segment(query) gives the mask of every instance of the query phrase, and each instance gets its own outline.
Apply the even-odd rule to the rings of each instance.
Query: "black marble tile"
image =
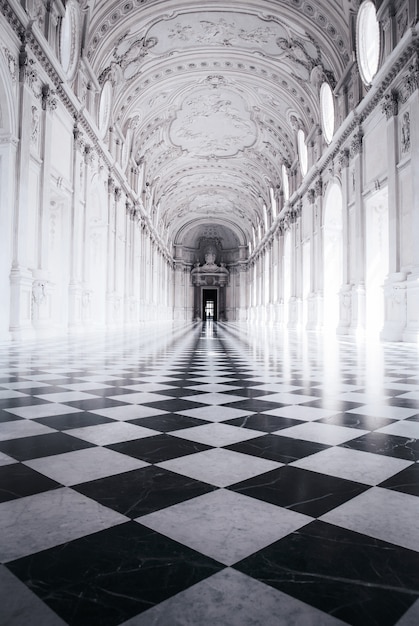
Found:
[[[271,434],[227,446],[224,448],[239,452],[287,464],[315,453],[327,449],[329,446],[317,443],[289,438]]]
[[[183,411],[196,408],[201,408],[208,405],[197,402],[176,398],[170,399],[171,398],[152,402],[143,405],[153,408],[170,412],[176,412]]]
[[[178,398],[190,396],[199,396],[202,392],[180,386],[178,387],[165,390],[159,390],[152,392],[165,397],[167,396],[170,397]],[[195,386],[198,383],[190,383]],[[167,383],[170,384],[172,383]]]
[[[254,398],[248,398],[250,399],[241,400],[234,402],[224,404],[223,406],[239,409],[247,411],[254,413],[263,412],[274,409],[283,407],[287,405],[276,402],[271,402],[260,399]]]
[[[355,428],[373,431],[389,425],[396,420],[386,418],[376,417],[350,413],[339,413],[331,417],[319,419],[318,422],[322,423]]]
[[[78,408],[85,411],[89,411],[101,409],[122,406],[128,404],[121,401],[113,400],[107,397],[96,397],[98,398],[89,399],[67,402],[65,404],[72,407]]]
[[[225,424],[271,433],[271,432],[301,424],[302,420],[274,416],[261,413],[251,414],[251,415],[233,419],[222,422]]]
[[[128,522],[10,563],[6,566],[70,626],[116,626],[174,595],[223,569],[224,565],[135,522]]]
[[[214,486],[177,474],[155,466],[150,466],[143,468],[74,486],[73,489],[95,500],[105,506],[121,513],[132,519],[147,514],[210,492],[216,489]]]
[[[154,430],[164,432],[169,432],[202,425],[209,424],[210,422],[196,418],[187,417],[187,416],[174,413],[165,413],[167,414],[153,416],[144,418],[140,418],[127,421],[127,423],[135,424],[141,426]]]
[[[0,410],[0,423],[2,423],[20,420],[25,418],[22,418],[6,411],[2,410]]]
[[[304,403],[304,407],[311,407],[324,409],[328,410],[332,410],[337,412],[343,412],[347,411],[351,409],[355,409],[365,404],[364,402],[356,402],[344,401],[328,396],[324,396],[324,397]]]
[[[263,396],[272,395],[271,391],[262,390],[258,389],[254,389],[250,387],[240,387],[240,388],[229,391],[221,392],[226,396],[240,396],[251,399],[260,397],[259,398],[263,399]],[[238,386],[239,382],[238,380],[236,386]]]
[[[109,445],[107,447],[113,450],[150,463],[159,463],[167,460],[200,452],[210,449],[210,446],[187,440],[172,436],[168,434],[158,435]]]
[[[235,484],[227,488],[233,491],[314,517],[318,517],[367,490],[370,487],[335,477],[317,473],[290,466],[286,466]]]
[[[90,389],[86,390],[86,393],[102,397],[111,397],[121,395],[127,395],[132,393],[136,393],[139,391],[116,386],[107,387],[98,389]]]
[[[340,445],[343,447],[389,456],[412,461],[419,461],[419,440],[412,439],[383,433],[373,432],[347,442]]]
[[[91,426],[108,423],[115,422],[113,419],[87,412],[80,412],[78,413],[73,413],[37,418],[31,421],[42,423],[42,424],[60,431],[69,429],[73,429],[87,426]]]
[[[94,445],[61,432],[45,434],[8,440],[0,442],[0,451],[20,461],[55,455],[91,447]]]
[[[377,486],[416,496],[419,496],[419,464],[417,463],[408,467],[397,474],[386,480]],[[418,512],[419,514],[419,507]]]
[[[26,466],[20,463],[14,463],[12,464],[0,467],[0,502],[4,502],[50,490],[61,486],[61,485]]]
[[[393,626],[404,613],[419,597],[419,553],[319,521],[314,521],[233,566],[236,569],[310,605],[315,607],[352,626]]]
[[[28,395],[15,398],[5,399],[0,399],[0,410],[4,409],[13,408],[17,408],[29,406],[36,406],[40,405],[49,404],[49,402],[33,396]]]

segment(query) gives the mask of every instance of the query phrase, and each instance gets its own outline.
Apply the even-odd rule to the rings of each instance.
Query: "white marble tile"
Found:
[[[24,464],[65,486],[70,486],[137,469],[147,466],[148,463],[139,460],[102,447],[91,448],[26,461]]]
[[[287,393],[282,393],[270,394],[263,397],[263,400],[271,402],[276,402],[284,404],[295,405],[320,399],[316,396],[310,396],[308,395]]]
[[[396,474],[412,464],[411,462],[391,457],[340,447],[332,447],[291,463],[290,465],[304,469],[338,477],[356,482],[374,486]]]
[[[196,382],[201,384],[220,383],[233,382],[237,380],[236,378],[232,377],[223,377],[225,376],[210,375],[206,376],[202,375],[204,376],[195,377],[191,377],[191,382]]]
[[[3,466],[13,464],[17,462],[16,460],[1,452],[0,453],[0,467]],[[1,433],[1,428],[0,431]]]
[[[348,392],[346,393],[339,394],[335,397],[339,400],[350,402],[358,402],[364,404],[370,404],[373,406],[377,404],[381,406],[382,404],[382,400],[390,398],[392,396],[382,394],[374,393],[370,394],[366,392]]]
[[[0,424],[0,441],[14,439],[51,433],[56,431],[42,424],[28,420],[17,420],[15,421],[6,422]]]
[[[35,390],[37,387],[41,387],[48,386],[48,383],[38,381],[28,380],[26,381],[21,381],[9,383],[2,383],[1,386],[2,388],[14,390],[26,389],[30,388]]]
[[[374,405],[368,404],[347,411],[347,413],[352,413],[370,416],[373,417],[378,417],[394,419],[405,419],[418,414],[418,409],[413,409],[401,407],[385,405]]]
[[[19,391],[14,390],[10,389],[0,389],[0,400],[4,400],[23,397],[28,397],[28,395]]]
[[[297,405],[293,405],[265,411],[263,411],[263,414],[296,419],[303,421],[313,421],[333,416],[337,414],[337,411],[314,407],[305,407]]]
[[[59,386],[65,389],[72,391],[83,391],[85,392],[91,390],[96,390],[110,388],[112,385],[98,382],[78,382],[80,383],[60,384]]]
[[[196,401],[204,404],[213,405],[220,405],[247,399],[245,397],[237,395],[226,395],[222,393],[205,393],[195,397]],[[190,396],[186,396],[181,399],[190,400],[191,398]]]
[[[117,422],[100,425],[84,427],[75,429],[67,430],[66,434],[70,435],[97,445],[105,446],[110,444],[153,436],[160,433],[156,431],[135,425],[122,422]]]
[[[0,560],[7,562],[75,539],[127,521],[126,517],[105,507],[67,487],[58,489],[6,502],[0,504]]]
[[[419,392],[416,387],[416,390],[414,391],[410,391],[397,396],[398,398],[415,400],[419,400]],[[419,412],[419,408],[418,406],[418,410]]]
[[[130,404],[130,405],[91,410],[88,412],[113,419],[116,421],[124,421],[159,415],[162,415],[168,412],[162,410],[135,404]]]
[[[143,404],[160,401],[168,399],[167,396],[149,392],[138,392],[136,393],[130,393],[113,396],[109,396],[111,400],[116,400],[120,402],[135,404]]]
[[[228,391],[232,391],[240,388],[240,386],[234,386],[218,383],[210,383],[206,384],[188,386],[187,389],[195,390],[204,393],[218,393]],[[200,395],[198,399],[201,397]]]
[[[396,624],[395,626],[417,626],[419,623],[419,600],[417,600]]]
[[[64,403],[68,402],[84,400],[93,399],[97,399],[98,396],[81,391],[67,391],[65,392],[51,393],[39,395],[34,396],[36,397],[51,402],[61,403],[60,402]]]
[[[310,517],[242,495],[221,489],[156,512],[140,517],[137,521],[161,533],[227,565],[233,564],[312,521]]]
[[[282,429],[273,433],[277,435],[287,437],[331,445],[338,445],[356,438],[368,433],[370,431],[314,422],[307,422],[288,428]]]
[[[63,404],[52,402],[50,403],[4,409],[8,412],[26,419],[34,419],[44,417],[81,412],[81,409]]]
[[[196,442],[218,447],[229,445],[261,436],[262,432],[246,428],[242,428],[220,423],[212,423],[210,424],[174,431],[170,434],[174,436]]]
[[[159,463],[158,465],[163,468],[219,487],[225,487],[275,469],[283,464],[259,458],[224,449],[212,449],[199,453],[193,454]]]
[[[174,389],[176,388],[172,385],[154,382],[144,382],[146,383],[141,383],[121,386],[121,388],[131,391],[136,391],[144,393],[151,393],[160,391],[165,390]]]
[[[381,428],[374,431],[377,432],[404,437],[411,439],[419,439],[419,422],[401,420]]]
[[[323,626],[344,626],[343,622],[286,594],[231,568],[227,568],[223,570],[141,614],[126,621],[120,626]]]
[[[179,414],[187,416],[189,417],[201,419],[213,422],[221,422],[227,420],[234,419],[247,416],[253,413],[253,411],[248,411],[219,405],[217,406],[211,406],[185,410],[176,412]]]
[[[33,593],[28,587],[17,578],[4,566],[0,566],[0,587],[3,600],[0,604],[0,623],[4,626],[67,626],[65,622]]]
[[[294,385],[282,383],[266,383],[268,384],[257,385],[251,388],[258,390],[266,391],[274,393],[287,393],[301,389],[301,387]],[[268,396],[262,396],[263,398]]]
[[[324,515],[320,519],[344,528],[351,530],[419,552],[418,497],[378,487],[372,488]]]

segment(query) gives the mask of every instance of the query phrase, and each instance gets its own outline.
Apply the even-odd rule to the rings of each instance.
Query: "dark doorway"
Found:
[[[218,294],[216,289],[203,289],[202,295],[203,321],[212,320],[217,321],[217,296]]]

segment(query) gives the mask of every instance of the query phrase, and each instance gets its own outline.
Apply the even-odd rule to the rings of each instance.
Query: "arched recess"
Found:
[[[9,328],[11,323],[10,316],[10,274],[12,262],[13,244],[14,191],[16,152],[16,131],[17,127],[15,98],[13,93],[14,87],[11,75],[12,67],[8,68],[6,59],[0,51],[0,190],[0,230],[1,236],[0,257],[0,338],[8,338]],[[6,49],[3,54],[8,54]]]
[[[343,226],[342,215],[342,194],[340,184],[333,182],[327,189],[325,197],[323,227],[323,268],[324,288],[323,292],[324,298],[324,327],[325,331],[335,331],[337,327],[339,318],[339,291],[342,285],[343,267],[343,235],[342,230]]]

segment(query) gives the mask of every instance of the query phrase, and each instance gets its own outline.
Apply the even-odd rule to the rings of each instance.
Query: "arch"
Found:
[[[326,331],[335,331],[339,320],[339,291],[342,285],[343,267],[343,244],[342,193],[340,184],[334,181],[327,187],[324,204],[323,225],[323,284],[324,308],[323,312],[324,326]]]

